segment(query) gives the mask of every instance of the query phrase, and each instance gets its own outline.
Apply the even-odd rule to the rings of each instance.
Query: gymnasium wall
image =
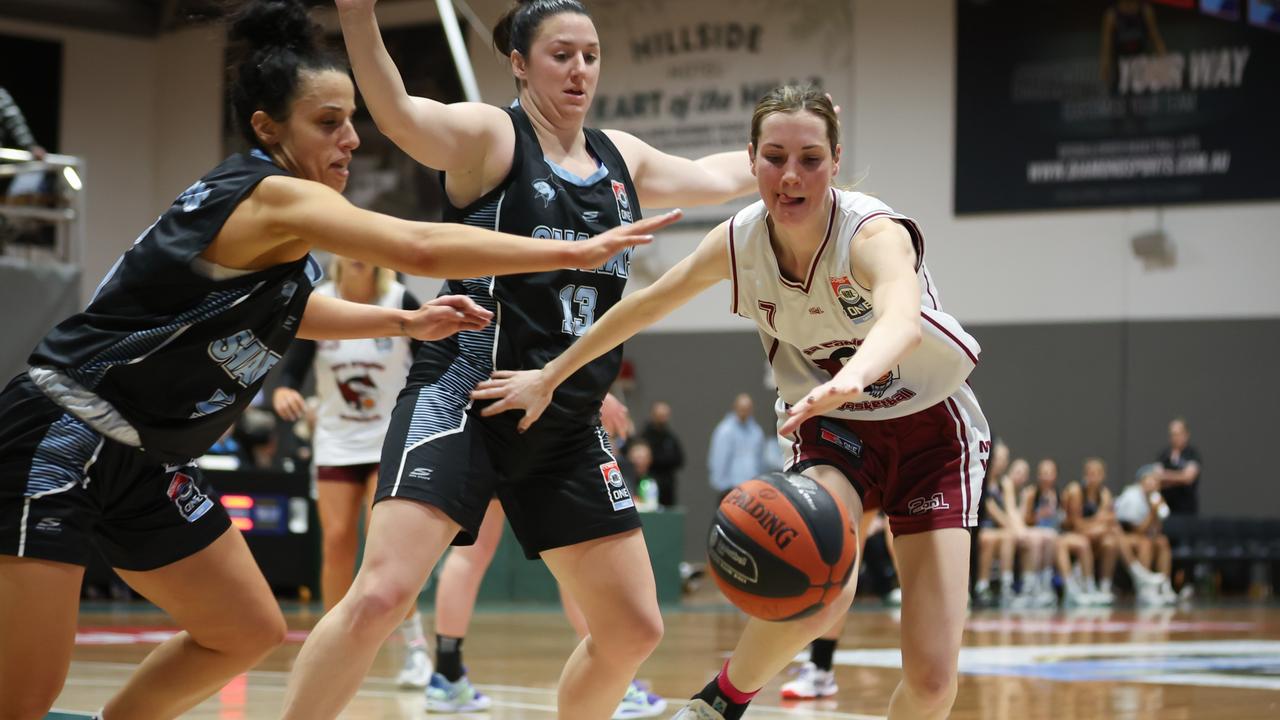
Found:
[[[1280,333],[1280,290],[1272,277],[1280,264],[1280,202],[953,217],[955,3],[942,0],[897,0],[892,3],[854,3],[852,97],[838,98],[844,108],[844,175],[921,222],[928,239],[928,263],[942,290],[944,304],[985,344],[984,362],[973,379],[991,419],[1020,454],[1058,456],[1065,476],[1076,475],[1081,457],[1097,453],[1112,462],[1115,484],[1160,446],[1168,417],[1184,414],[1206,459],[1205,511],[1242,514],[1265,512],[1253,498],[1274,473],[1255,449],[1280,431],[1280,422],[1264,411],[1280,398],[1271,367]],[[87,158],[89,244],[81,287],[85,297],[117,256],[184,187],[221,157],[222,42],[218,27],[192,29],[154,41],[0,20],[0,31],[61,39],[66,47],[61,150]],[[762,420],[768,416],[758,341],[748,325],[727,313],[727,290],[720,286],[629,344],[641,381],[631,400],[639,419],[651,398],[670,399],[690,457],[685,486],[694,512],[711,502],[703,480],[706,438],[737,390],[754,392]],[[641,286],[690,250],[706,228],[689,224],[636,255],[632,286]],[[513,95],[510,76],[482,38],[470,37],[473,60],[486,101],[505,104]],[[1160,227],[1169,235],[1177,261],[1169,268],[1147,269],[1129,250],[1130,237]],[[379,8],[384,25],[431,20],[435,7],[424,0]],[[506,2],[473,0],[482,18],[492,23]],[[421,293],[430,295],[434,282],[414,282]],[[610,82],[607,57],[602,83]]]

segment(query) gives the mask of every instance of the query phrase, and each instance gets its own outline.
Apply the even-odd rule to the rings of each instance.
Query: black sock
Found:
[[[450,682],[455,682],[463,676],[462,655],[461,646],[464,639],[437,634],[436,651],[436,670]]]
[[[740,720],[748,707],[750,700],[743,703],[734,703],[722,692],[719,686],[719,676],[710,681],[701,691],[694,695],[694,699],[701,699],[723,716],[724,720]]]
[[[832,640],[820,638],[813,641],[811,649],[810,660],[820,671],[831,671],[833,666],[833,657],[837,644],[837,640]]]

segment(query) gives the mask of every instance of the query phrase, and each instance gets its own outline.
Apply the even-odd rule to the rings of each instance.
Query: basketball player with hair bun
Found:
[[[832,187],[840,161],[839,125],[829,99],[816,89],[788,86],[772,90],[755,106],[748,148],[761,199],[712,231],[692,253],[651,285],[623,299],[575,344],[540,370],[496,372],[472,394],[479,400],[494,400],[483,414],[503,417],[523,408],[517,427],[534,430],[556,387],[589,360],[609,350],[721,280],[732,282],[732,312],[754,320],[777,381],[779,428],[787,470],[807,475],[843,501],[853,518],[862,515],[864,497],[878,497],[893,529],[902,585],[902,649],[904,676],[890,701],[889,718],[939,718],[947,716],[956,695],[957,662],[968,598],[969,528],[975,525],[989,438],[987,424],[966,379],[977,363],[979,345],[939,306],[937,289],[923,263],[924,238],[914,222],[873,197]],[[849,608],[856,582],[849,582],[835,601],[810,616],[778,623],[750,619],[734,652],[717,676],[675,716],[684,720],[738,720],[758,690]]]
[[[201,702],[284,640],[284,618],[247,545],[192,463],[235,421],[296,335],[316,340],[400,335],[429,341],[489,325],[492,315],[464,296],[439,297],[414,312],[312,295],[321,273],[309,250],[316,248],[417,274],[448,276],[597,266],[672,218],[633,225],[582,243],[537,240],[463,226],[410,222],[357,209],[341,196],[351,155],[360,142],[350,122],[355,106],[354,88],[342,61],[324,51],[301,0],[254,0],[232,18],[231,37],[244,47],[231,93],[235,123],[252,150],[232,155],[189,187],[121,257],[99,286],[87,308],[52,328],[29,357],[30,368],[13,379],[0,395],[0,718],[42,719],[62,688],[74,646],[81,581],[94,544],[133,588],[168,613],[183,630],[156,647],[107,703],[101,716],[110,720],[173,719]]]
[[[558,391],[544,427],[522,435],[509,418],[482,417],[469,392],[495,370],[537,368],[563,351],[621,298],[629,272],[629,252],[578,269],[498,278],[481,274],[451,276],[446,292],[465,294],[496,314],[492,328],[421,346],[386,439],[364,561],[348,594],[317,626],[302,648],[287,692],[285,718],[332,718],[352,699],[378,648],[449,545],[485,544],[470,554],[474,571],[492,550],[482,525],[496,496],[527,558],[543,560],[570,599],[578,603],[591,631],[570,655],[558,682],[558,716],[564,720],[603,720],[615,715],[641,664],[661,639],[663,628],[653,575],[637,513],[600,420],[601,407],[621,365],[620,350],[587,365]],[[381,39],[373,0],[336,0],[341,27],[360,92],[380,130],[418,162],[443,172],[447,219],[518,234],[565,239],[571,245],[610,229],[641,221],[641,207],[716,204],[751,192],[748,160],[740,150],[693,160],[667,155],[626,133],[584,127],[600,76],[602,48],[587,9],[577,0],[527,0],[514,4],[495,25],[493,43],[510,65],[519,97],[509,108],[466,102],[447,104],[409,94]],[[440,638],[436,673],[426,691],[427,710],[443,712],[483,710],[491,703],[466,679],[459,657],[459,637]]]

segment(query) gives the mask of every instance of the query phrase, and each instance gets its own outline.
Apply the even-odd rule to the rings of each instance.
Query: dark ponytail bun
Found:
[[[254,148],[261,145],[250,122],[254,112],[261,110],[277,121],[287,120],[298,88],[300,74],[304,71],[336,70],[346,72],[346,64],[323,43],[321,27],[311,19],[307,7],[299,0],[250,0],[230,18],[229,33],[235,63],[230,95],[233,120],[243,138]]]
[[[543,21],[550,16],[566,12],[571,12],[591,17],[581,0],[517,0],[495,25],[492,35],[494,46],[501,55],[508,56],[513,49],[526,56],[531,43]]]

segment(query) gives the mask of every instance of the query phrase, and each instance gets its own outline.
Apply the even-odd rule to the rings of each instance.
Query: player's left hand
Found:
[[[863,384],[837,377],[828,382],[814,388],[800,401],[788,410],[788,418],[779,429],[779,435],[790,435],[796,432],[806,420],[832,411],[863,394]]]
[[[411,313],[409,319],[403,323],[404,334],[418,340],[435,340],[447,337],[461,331],[484,329],[492,319],[493,313],[479,306],[470,297],[458,295],[448,295],[433,299]]]
[[[520,371],[500,370],[494,372],[490,379],[479,383],[470,395],[473,400],[497,400],[481,411],[482,416],[494,416],[510,410],[524,409],[525,413],[516,428],[523,433],[538,419],[549,403],[554,389],[547,380],[545,373],[541,370],[530,370]]]
[[[634,429],[627,407],[611,393],[607,393],[603,399],[600,412],[601,422],[605,430],[616,444],[625,441]]]

